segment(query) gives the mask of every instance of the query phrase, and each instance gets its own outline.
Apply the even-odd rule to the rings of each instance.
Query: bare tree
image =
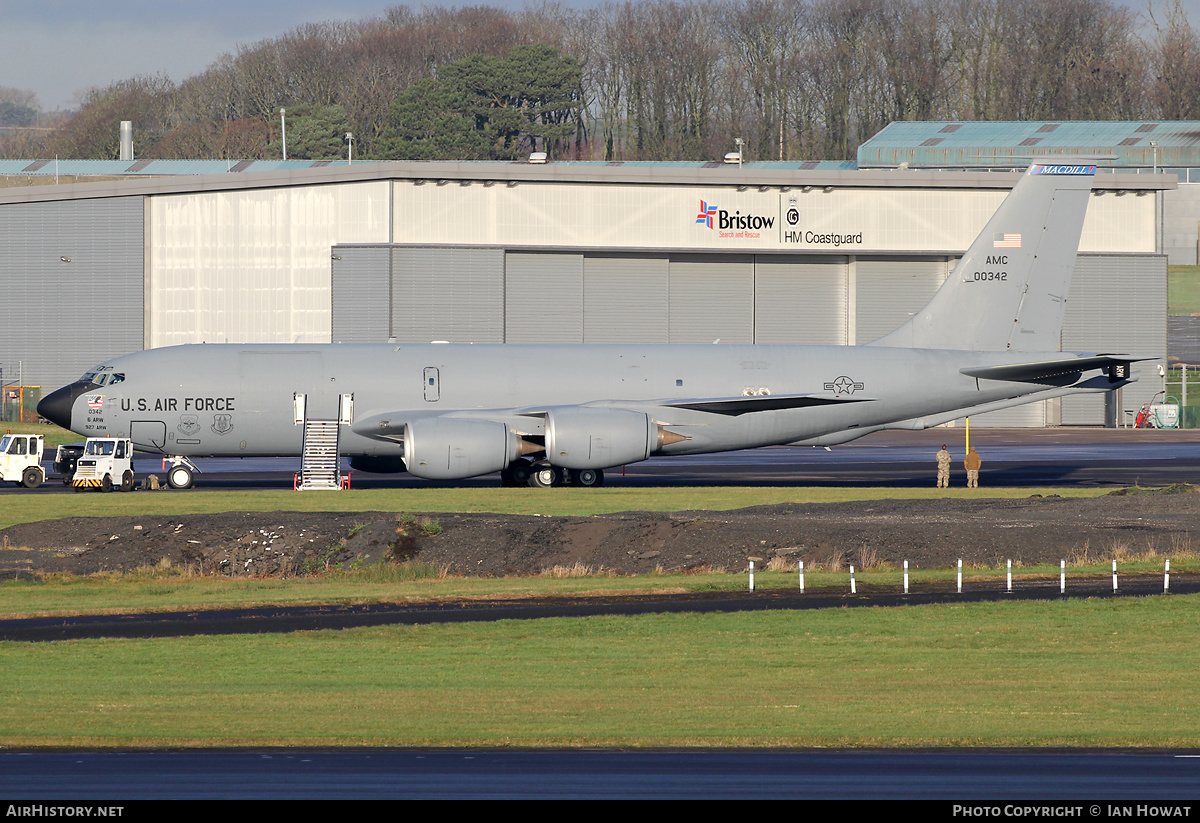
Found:
[[[1150,8],[1149,14],[1155,30],[1156,52],[1153,62],[1153,75],[1151,96],[1158,116],[1164,119],[1197,119],[1200,115],[1200,95],[1196,94],[1200,86],[1200,43],[1178,0],[1171,0],[1160,23]]]
[[[808,16],[803,0],[729,0],[720,10],[720,19],[727,38],[732,59],[737,63],[753,107],[748,129],[741,129],[753,150],[753,157],[765,159],[785,155],[784,125],[788,120],[789,87],[793,82],[791,57],[800,46],[807,33]]]

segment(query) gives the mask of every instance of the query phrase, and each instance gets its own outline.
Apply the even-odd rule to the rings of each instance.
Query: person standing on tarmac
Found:
[[[971,447],[964,461],[964,465],[967,475],[967,484],[968,488],[978,488],[979,471],[981,467],[982,460],[973,447]]]
[[[941,448],[935,455],[937,463],[937,488],[948,488],[951,462],[952,458],[944,443]]]

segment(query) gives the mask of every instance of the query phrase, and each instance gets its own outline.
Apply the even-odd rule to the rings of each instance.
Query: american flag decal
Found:
[[[103,406],[103,395],[97,395],[88,398],[88,405],[90,409],[101,409]]]
[[[993,235],[993,248],[997,249],[1012,248],[1018,249],[1021,248],[1021,233],[1000,233]]]

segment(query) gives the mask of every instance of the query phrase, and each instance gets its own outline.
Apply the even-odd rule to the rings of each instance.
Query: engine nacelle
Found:
[[[502,470],[520,455],[520,440],[506,424],[495,421],[460,418],[432,417],[406,423],[404,429],[404,462],[410,474],[426,479],[449,480],[469,478]]]
[[[659,428],[647,414],[628,410],[607,408],[572,407],[548,411],[546,419],[545,438],[547,460],[553,465],[573,469],[601,469],[644,460],[659,446]]]

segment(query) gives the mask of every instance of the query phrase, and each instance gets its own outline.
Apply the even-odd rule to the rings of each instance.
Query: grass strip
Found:
[[[1168,314],[1173,315],[1187,315],[1200,314],[1200,266],[1170,265],[1168,269]]]
[[[716,615],[681,614],[379,628],[274,635],[0,644],[5,700],[0,703],[0,742],[7,746],[1038,746],[1200,746],[1199,597],[1190,596]]]

